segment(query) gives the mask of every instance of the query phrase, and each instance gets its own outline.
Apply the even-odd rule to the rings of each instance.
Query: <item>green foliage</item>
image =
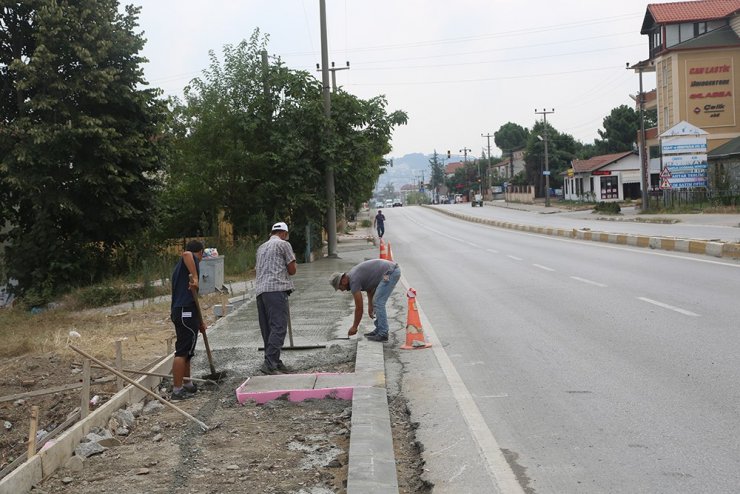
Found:
[[[570,135],[559,132],[548,123],[546,131],[544,121],[537,121],[534,126],[526,144],[525,160],[526,183],[535,185],[537,197],[545,197],[543,169],[545,168],[545,157],[544,136],[547,131],[548,153],[548,166],[551,173],[550,178],[550,185],[553,189],[562,185],[560,174],[569,168],[571,162],[583,146]]]
[[[437,190],[439,186],[444,185],[445,176],[444,171],[443,159],[439,156],[435,149],[433,156],[429,161],[431,171],[429,184],[432,190]]]
[[[185,101],[175,101],[172,129],[176,144],[175,159],[169,165],[164,202],[166,214],[163,221],[164,230],[171,235],[196,234],[211,230],[220,209],[234,225],[236,235],[264,235],[272,222],[282,219],[291,224],[291,239],[301,238],[292,234],[326,213],[326,170],[329,165],[333,168],[336,202],[357,208],[371,194],[374,185],[387,164],[382,157],[390,151],[390,139],[393,128],[406,122],[404,112],[385,113],[386,101],[382,96],[363,101],[340,90],[332,95],[332,119],[324,115],[321,83],[307,72],[290,70],[274,57],[265,64],[262,57],[268,41],[256,30],[249,40],[223,49],[223,62],[211,51],[211,65],[185,89]],[[305,247],[298,245],[297,251],[302,252]]]
[[[594,212],[606,214],[618,214],[622,211],[619,203],[615,202],[607,202],[601,201],[596,204],[594,208]]]
[[[499,130],[494,133],[494,141],[497,147],[506,153],[507,151],[518,149],[526,145],[529,135],[529,131],[525,128],[517,124],[509,122],[500,127]]]
[[[639,113],[632,108],[626,105],[622,105],[613,109],[609,115],[603,119],[604,130],[598,130],[601,140],[596,139],[594,143],[597,154],[609,154],[632,150],[636,145],[636,139],[638,131],[640,127]]]
[[[0,10],[4,39],[0,46],[0,58],[4,63],[0,72],[0,95],[3,123],[0,138],[0,207],[10,225],[5,253],[9,276],[19,281],[15,293],[41,302],[70,287],[102,278],[110,269],[112,260],[127,240],[147,227],[155,216],[159,169],[166,150],[165,141],[159,138],[166,109],[154,90],[135,88],[145,85],[140,65],[144,60],[138,54],[145,41],[135,32],[138,9],[131,7],[119,14],[117,1],[79,0],[75,2],[37,0],[9,5]]]

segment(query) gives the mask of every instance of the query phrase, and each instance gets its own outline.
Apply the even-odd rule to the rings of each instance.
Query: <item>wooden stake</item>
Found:
[[[120,373],[123,367],[122,354],[122,340],[115,340],[116,360],[116,368]],[[117,391],[121,391],[124,387],[123,380],[118,376],[116,382],[117,387]]]
[[[86,358],[83,362],[83,379],[81,392],[80,399],[80,411],[81,419],[86,418],[89,413],[90,389],[90,360]]]
[[[203,431],[209,430],[209,426],[163,398],[145,387],[97,359],[91,356],[82,350],[70,344],[69,348],[99,365],[103,368],[122,378],[127,382],[145,393],[161,402],[162,404],[171,408],[180,414],[199,425]]]
[[[29,459],[36,454],[36,436],[38,423],[39,407],[34,405],[31,409],[31,416],[29,432],[28,447],[27,455]]]

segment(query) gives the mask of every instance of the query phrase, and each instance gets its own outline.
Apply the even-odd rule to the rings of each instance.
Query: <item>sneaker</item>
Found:
[[[276,369],[281,373],[287,374],[292,372],[293,371],[282,362],[279,362],[277,365]]]
[[[377,334],[370,336],[366,338],[371,341],[382,342],[387,342],[388,340],[388,336],[386,335],[383,336]]]
[[[189,384],[184,384],[183,389],[187,392],[193,394],[197,392],[198,390],[197,384],[191,381],[190,380]]]
[[[364,336],[369,338],[369,337],[378,335],[377,334],[377,331],[373,330],[373,331],[365,333],[364,332]]]
[[[277,368],[273,368],[268,366],[264,361],[259,370],[264,374],[269,375],[276,375],[281,373]]]
[[[173,390],[170,396],[170,401],[179,401],[189,399],[192,397],[192,393],[187,392],[183,387],[179,392]]]

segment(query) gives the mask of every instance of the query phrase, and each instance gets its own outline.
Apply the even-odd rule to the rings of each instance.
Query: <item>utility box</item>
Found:
[[[203,258],[199,264],[200,273],[199,288],[199,293],[204,294],[212,293],[221,289],[224,285],[224,262],[225,256],[219,256],[215,257]]]

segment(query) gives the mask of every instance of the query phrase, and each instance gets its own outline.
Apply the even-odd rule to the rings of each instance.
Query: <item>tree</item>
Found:
[[[526,145],[529,134],[529,131],[525,128],[517,124],[509,122],[500,127],[499,130],[494,133],[494,141],[497,147],[505,153],[521,148]]]
[[[431,170],[430,179],[430,187],[432,191],[438,192],[438,188],[444,184],[444,180],[445,178],[443,162],[440,158],[438,154],[435,149],[433,156],[429,161]]]
[[[548,152],[548,167],[550,171],[550,186],[554,188],[562,185],[562,179],[559,174],[565,171],[581,149],[582,145],[569,134],[561,134],[548,123],[547,128]],[[537,121],[533,126],[526,145],[525,162],[526,182],[536,186],[536,195],[542,198],[545,194],[545,182],[543,173],[545,164],[544,142],[545,130],[545,125],[543,121]]]
[[[15,293],[40,302],[64,289],[101,278],[121,256],[122,247],[152,222],[156,208],[157,177],[166,148],[159,132],[167,111],[156,90],[136,88],[146,85],[140,65],[145,60],[138,55],[145,41],[135,31],[139,9],[130,6],[119,14],[117,0],[79,0],[72,2],[49,0],[9,3],[0,10],[2,29],[0,40],[0,96],[3,128],[0,143],[0,205],[11,227],[6,238],[10,244],[5,251],[9,276],[19,281]]]
[[[626,105],[622,105],[613,109],[609,115],[603,119],[603,124],[604,130],[598,130],[601,139],[596,139],[594,143],[597,151],[601,154],[609,154],[633,150],[636,146],[637,134],[640,128],[639,113],[632,108]]]
[[[223,48],[223,63],[212,50],[210,66],[185,89],[185,102],[177,102],[172,129],[175,136],[177,158],[168,169],[166,203],[168,229],[192,234],[215,219],[218,210],[223,210],[234,225],[236,234],[263,234],[271,223],[279,219],[291,222],[293,231],[299,231],[290,237],[299,252],[303,226],[315,223],[327,210],[324,173],[327,163],[334,168],[336,202],[356,208],[371,195],[377,179],[387,164],[382,157],[390,151],[390,139],[393,128],[406,122],[406,115],[402,112],[386,113],[386,100],[383,96],[362,100],[340,90],[332,94],[332,117],[324,116],[321,82],[305,71],[290,70],[276,57],[265,63],[262,57],[266,51],[268,38],[255,29],[250,39]],[[182,197],[188,194],[200,200],[182,212]],[[206,222],[197,221],[204,213]]]

